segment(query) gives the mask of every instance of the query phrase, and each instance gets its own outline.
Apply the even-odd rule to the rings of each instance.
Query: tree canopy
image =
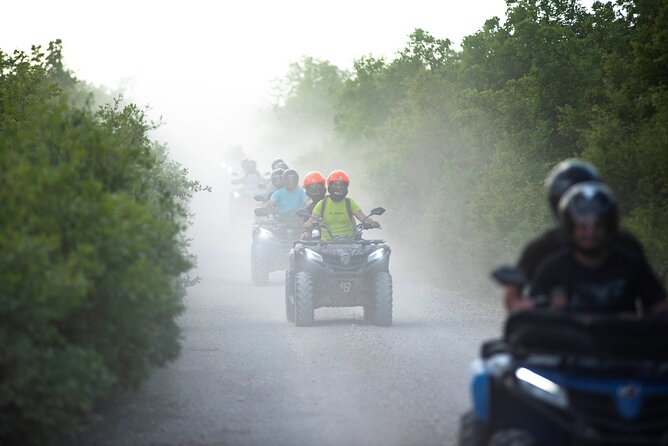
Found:
[[[400,212],[393,213],[403,226],[416,215],[405,208],[419,206],[426,220],[424,227],[435,241],[432,249],[453,254],[459,264],[462,257],[489,259],[489,263],[512,260],[524,242],[552,223],[542,188],[545,175],[557,162],[573,156],[593,161],[616,193],[623,211],[624,223],[641,238],[654,265],[664,278],[668,275],[668,97],[668,1],[630,0],[595,2],[589,10],[575,0],[509,0],[505,18],[491,17],[478,31],[464,38],[460,50],[453,49],[449,40],[437,38],[418,28],[392,61],[368,56],[358,59],[337,90],[318,84],[327,104],[334,104],[335,139],[329,145],[368,162],[370,175],[367,186],[381,192]],[[296,88],[288,92],[287,101],[299,103],[300,90]]]

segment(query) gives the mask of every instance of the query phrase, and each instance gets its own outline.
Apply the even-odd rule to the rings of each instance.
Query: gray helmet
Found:
[[[279,167],[279,164],[285,164],[284,160],[279,158],[276,159],[274,159],[271,163],[271,167],[273,171]],[[286,168],[287,170],[287,167]]]
[[[591,163],[576,159],[570,159],[562,162],[553,168],[546,179],[545,186],[549,203],[554,214],[557,216],[559,203],[564,194],[574,185],[582,182],[601,181],[597,170]]]
[[[299,174],[293,169],[288,169],[283,172],[282,177],[282,181],[283,187],[291,190],[295,188],[299,185]]]
[[[572,243],[575,243],[575,227],[579,220],[586,222],[588,217],[595,217],[597,223],[602,223],[606,230],[605,236],[600,246],[584,248],[575,245],[575,249],[585,254],[597,254],[612,242],[618,229],[619,221],[619,216],[617,203],[610,189],[600,182],[583,182],[575,185],[566,192],[559,203],[559,217],[562,229],[567,233]]]
[[[272,184],[276,190],[282,187],[282,176],[285,171],[284,169],[277,169],[273,170],[270,177],[271,179]]]

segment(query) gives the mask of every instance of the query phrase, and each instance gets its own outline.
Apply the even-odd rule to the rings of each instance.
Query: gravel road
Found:
[[[105,418],[80,439],[80,445],[212,446],[221,445],[454,445],[459,415],[469,407],[468,382],[469,366],[482,340],[498,334],[502,315],[498,299],[488,296],[473,296],[428,284],[402,263],[402,252],[395,247],[391,267],[394,280],[394,326],[387,328],[364,325],[361,308],[316,310],[316,326],[300,328],[285,321],[282,273],[272,273],[269,287],[256,288],[250,283],[248,231],[244,231],[227,241],[196,238],[196,248],[200,254],[200,283],[189,289],[186,312],[181,320],[184,335],[182,356],[167,367],[155,371],[139,390],[106,410]]]

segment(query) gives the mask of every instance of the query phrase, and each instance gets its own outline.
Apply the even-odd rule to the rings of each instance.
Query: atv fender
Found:
[[[473,403],[473,413],[477,419],[486,421],[490,419],[491,380],[490,373],[484,361],[477,359],[472,365],[472,380],[471,387]]]

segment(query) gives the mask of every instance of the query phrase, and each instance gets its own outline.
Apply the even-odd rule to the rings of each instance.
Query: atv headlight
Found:
[[[368,257],[367,262],[371,262],[373,261],[378,260],[384,257],[386,253],[384,248],[379,248],[371,253]]]
[[[323,262],[323,257],[318,253],[308,248],[305,248],[304,250],[307,258],[311,260],[319,262]]]
[[[264,228],[259,228],[259,236],[263,238],[268,238],[272,237],[272,233],[268,230]]]
[[[239,198],[241,196],[240,192],[236,191],[233,191],[232,194],[235,199]]]
[[[517,377],[519,386],[522,391],[544,402],[563,409],[568,408],[568,398],[565,392],[559,385],[548,379],[526,368],[522,367],[515,370],[515,376]]]

